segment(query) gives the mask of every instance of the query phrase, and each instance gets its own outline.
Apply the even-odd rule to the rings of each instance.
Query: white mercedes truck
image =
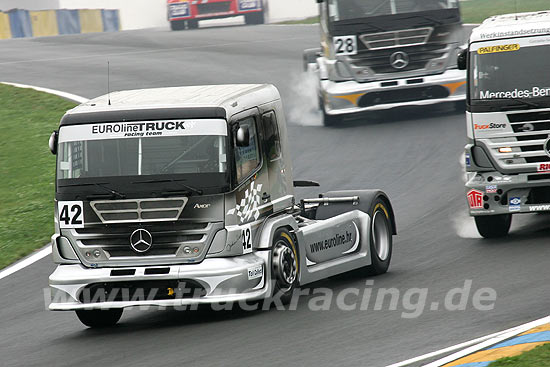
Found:
[[[466,194],[470,215],[474,217],[479,233],[486,238],[505,236],[509,231],[513,214],[524,213],[550,212],[550,76],[548,62],[550,55],[550,12],[542,12],[502,15],[489,18],[472,32],[468,49],[459,55],[458,64],[461,69],[467,69],[468,75],[467,120],[467,133],[468,143],[465,149],[465,168],[467,173]]]
[[[172,307],[202,304],[251,302],[277,298],[283,303],[290,302],[295,287],[355,269],[365,269],[367,275],[387,272],[392,254],[392,238],[397,231],[390,199],[381,190],[336,191],[324,193],[309,199],[296,199],[294,187],[319,186],[313,181],[293,181],[285,117],[278,89],[271,85],[223,85],[150,89],[118,92],[91,100],[67,112],[50,139],[50,148],[57,158],[55,233],[52,239],[53,257],[58,266],[50,277],[51,310],[74,310],[84,324],[91,327],[111,326],[118,322],[124,308],[134,306],[153,306]]]
[[[356,118],[367,112],[405,106],[426,106],[450,101],[458,110],[463,111],[466,91],[466,76],[464,71],[457,68],[456,60],[464,36],[458,0],[316,0],[320,3],[321,48],[304,51],[304,71],[314,73],[319,82],[318,87],[319,105],[324,117],[324,125],[335,125],[347,118]]]

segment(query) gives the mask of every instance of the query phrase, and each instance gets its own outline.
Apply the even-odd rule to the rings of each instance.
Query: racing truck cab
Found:
[[[513,214],[544,212],[550,211],[550,78],[547,60],[550,55],[550,12],[538,12],[502,15],[489,18],[473,31],[469,41],[469,47],[459,57],[459,66],[468,70],[467,125],[468,144],[465,149],[465,167],[467,175],[466,192],[470,215],[474,217],[479,233],[485,237],[505,236],[509,230]]]
[[[312,49],[304,51],[304,66],[306,70],[315,73],[319,81],[319,101],[326,125],[336,124],[344,118],[375,110],[384,110],[401,106],[429,105],[442,102],[452,102],[463,111],[466,77],[464,72],[457,69],[456,60],[463,34],[461,18],[457,0],[317,0],[320,4],[321,49]]]
[[[53,257],[58,266],[50,278],[51,310],[75,310],[81,321],[90,327],[116,324],[126,306],[158,306],[173,307],[206,303],[255,301],[277,296],[288,303],[296,286],[354,269],[368,266],[376,273],[386,272],[391,258],[392,236],[396,233],[394,216],[388,196],[378,190],[329,192],[312,199],[295,199],[294,187],[319,185],[310,181],[293,181],[286,124],[279,92],[273,85],[223,85],[150,89],[118,92],[91,100],[67,112],[50,139],[50,147],[57,157],[55,232],[52,238]]]

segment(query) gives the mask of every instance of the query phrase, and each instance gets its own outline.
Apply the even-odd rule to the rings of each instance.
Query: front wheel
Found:
[[[172,30],[175,31],[185,30],[185,21],[181,20],[177,20],[179,21],[170,21],[170,25]]]
[[[273,295],[280,298],[282,304],[288,304],[291,300],[294,289],[298,286],[299,266],[299,261],[297,247],[290,233],[285,229],[280,229],[275,232],[273,239],[272,256],[272,273],[274,285]]]
[[[198,29],[199,27],[199,21],[195,19],[190,19],[192,20],[188,20],[187,23],[188,29]]]
[[[381,198],[377,198],[372,205],[371,214],[371,221],[370,246],[371,265],[367,268],[368,272],[374,275],[378,275],[386,273],[390,264],[392,253],[392,247],[393,233],[390,213],[385,202]]]
[[[264,19],[264,15],[263,11],[259,12],[255,12],[247,14],[245,14],[245,22],[246,24],[251,25],[264,24],[265,20]]]
[[[118,309],[96,310],[76,310],[76,314],[80,321],[85,325],[91,328],[101,328],[114,326],[120,319],[124,309],[120,308]]]
[[[512,218],[512,214],[500,214],[502,215],[484,216],[480,216],[474,217],[477,229],[481,236],[485,238],[497,238],[506,236],[509,232],[511,226]]]

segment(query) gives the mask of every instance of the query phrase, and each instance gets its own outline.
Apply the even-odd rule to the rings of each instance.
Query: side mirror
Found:
[[[250,134],[248,126],[240,126],[237,131],[236,136],[236,143],[238,147],[248,147],[250,143]]]
[[[49,148],[52,154],[56,155],[57,154],[58,140],[58,131],[53,131],[49,139]]]
[[[318,4],[319,3],[323,3],[325,1],[323,0],[316,0]]]
[[[467,68],[467,59],[468,51],[467,49],[463,49],[458,53],[457,60],[457,66],[459,70],[466,70]]]

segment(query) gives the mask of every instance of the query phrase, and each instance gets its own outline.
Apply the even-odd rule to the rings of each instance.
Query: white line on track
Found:
[[[43,92],[59,96],[66,99],[79,103],[83,103],[88,101],[89,99],[73,94],[65,92],[52,89],[35,86],[28,85],[16,83],[6,82],[0,82],[3,84],[10,85],[15,87],[32,89]]]
[[[52,250],[51,245],[48,245],[40,250],[25,258],[0,271],[0,280],[38,261],[51,254]]]
[[[512,328],[499,332],[459,344],[401,362],[387,366],[388,367],[401,367],[406,366],[442,355],[458,350],[460,351],[426,365],[423,367],[438,367],[473,353],[522,333],[536,327],[550,322],[550,316],[549,316]]]
[[[52,249],[50,244],[49,244],[40,250],[0,271],[0,280],[44,258],[52,253]],[[16,83],[4,82],[0,82],[2,84],[10,85],[15,87],[32,89],[51,94],[80,103],[88,101],[88,99],[77,95],[61,91],[40,87]]]

